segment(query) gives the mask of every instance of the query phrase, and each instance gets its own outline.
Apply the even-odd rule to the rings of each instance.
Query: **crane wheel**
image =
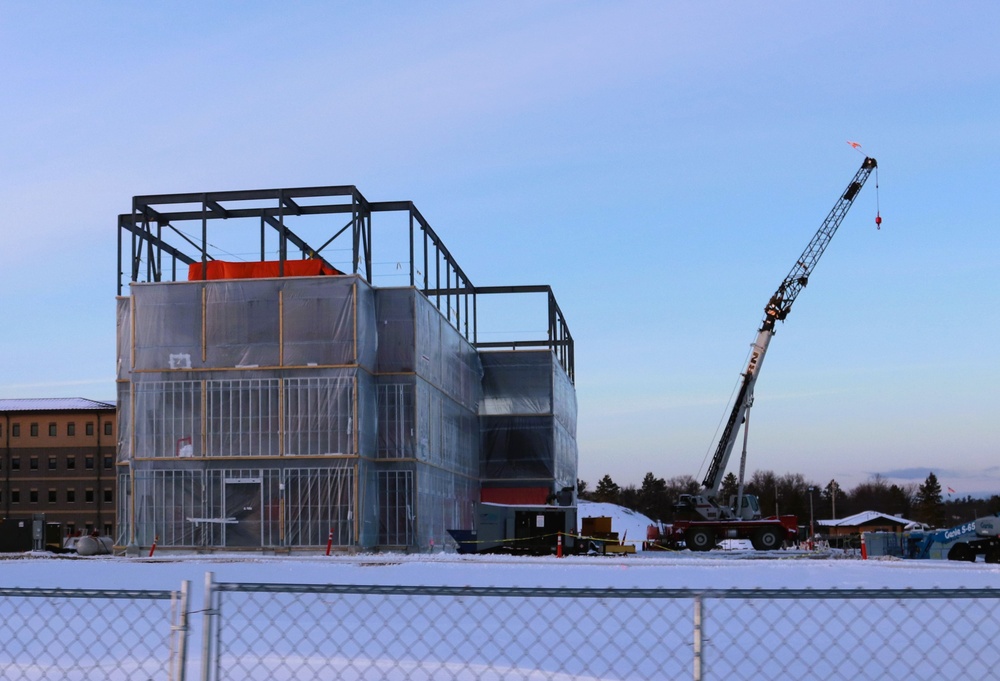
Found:
[[[716,544],[714,536],[710,530],[702,528],[689,528],[685,534],[685,542],[688,548],[693,551],[708,551],[714,548]]]
[[[775,527],[765,527],[758,530],[751,539],[751,543],[754,549],[760,551],[767,551],[779,549],[783,540],[781,534]]]

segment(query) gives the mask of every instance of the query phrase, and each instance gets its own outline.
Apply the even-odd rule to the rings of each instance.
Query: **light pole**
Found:
[[[815,535],[814,524],[814,516],[813,495],[815,488],[813,487],[808,487],[810,502],[810,529],[809,546],[810,550],[814,550],[814,539]]]

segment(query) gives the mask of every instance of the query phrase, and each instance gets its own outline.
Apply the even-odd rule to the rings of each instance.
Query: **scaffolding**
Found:
[[[471,526],[484,472],[501,459],[541,458],[530,486],[575,484],[576,461],[573,338],[548,286],[475,288],[411,202],[370,203],[352,186],[134,197],[132,212],[119,216],[118,351],[119,432],[119,544],[187,548],[315,548],[420,550],[445,544],[446,529]],[[547,297],[547,337],[479,342],[477,297],[539,293]],[[546,377],[547,405],[529,425],[505,420],[495,398],[484,417],[484,365],[495,378],[514,365],[498,360],[511,354],[536,356],[530,378],[507,380],[507,393],[537,393],[539,376]],[[408,238],[400,250],[375,259],[372,247],[372,214],[402,213]],[[505,453],[496,444],[498,430],[514,434],[520,450]],[[247,223],[259,236],[259,251],[246,253]],[[516,436],[522,426],[535,432],[526,451]],[[503,484],[519,484],[516,475],[508,475]],[[492,442],[486,467],[482,450]]]

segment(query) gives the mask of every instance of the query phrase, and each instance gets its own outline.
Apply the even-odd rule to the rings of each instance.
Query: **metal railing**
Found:
[[[734,678],[799,679],[941,679],[994,678],[1000,662],[994,634],[1000,629],[1000,589],[728,589],[724,590],[313,585],[216,582],[206,574],[202,616],[189,633],[188,583],[177,592],[40,589],[0,589],[0,676],[4,679],[185,679],[200,677],[201,681],[268,679],[545,679],[682,679],[730,681]],[[201,637],[201,650],[188,653],[188,637]]]

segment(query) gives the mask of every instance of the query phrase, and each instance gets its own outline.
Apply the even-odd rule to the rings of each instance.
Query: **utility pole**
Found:
[[[810,550],[814,549],[814,539],[815,535],[814,522],[814,507],[813,505],[814,487],[808,487],[810,503],[810,527],[809,546]]]

